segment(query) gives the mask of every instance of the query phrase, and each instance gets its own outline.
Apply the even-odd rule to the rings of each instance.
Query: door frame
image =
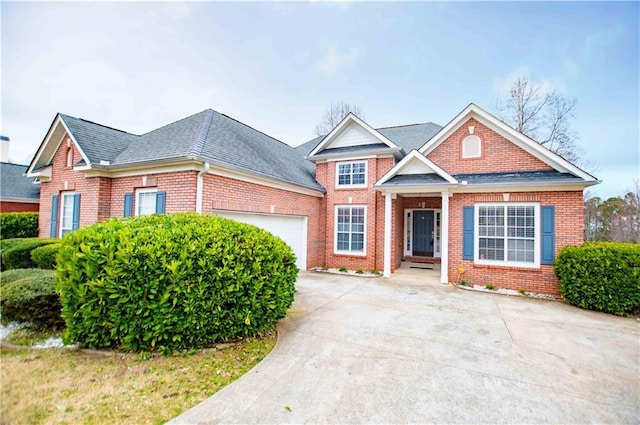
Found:
[[[403,248],[404,256],[413,256],[413,211],[433,211],[434,221],[434,251],[433,258],[441,258],[441,249],[442,243],[441,236],[442,210],[434,208],[410,208],[404,210]]]

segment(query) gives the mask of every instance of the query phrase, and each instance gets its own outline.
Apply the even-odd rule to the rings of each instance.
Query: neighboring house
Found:
[[[472,103],[443,127],[430,123],[375,129],[351,113],[327,135],[307,142],[295,149],[224,115],[210,109],[142,135],[135,135],[58,113],[27,171],[41,182],[40,236],[61,236],[74,229],[111,217],[181,211],[215,214],[256,224],[282,237],[296,252],[300,269],[321,266],[382,271],[387,278],[405,260],[441,263],[441,282],[457,280],[462,265],[466,281],[537,292],[557,293],[557,281],[550,268],[560,247],[583,242],[583,188],[599,183],[595,178],[517,131]]]
[[[29,178],[25,175],[29,166],[4,162],[0,162],[0,213],[15,212],[38,212],[40,196],[40,185],[33,182],[33,178]]]

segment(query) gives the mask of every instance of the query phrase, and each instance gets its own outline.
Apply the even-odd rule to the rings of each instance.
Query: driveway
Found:
[[[557,302],[465,291],[449,286],[401,278],[371,279],[301,272],[294,305],[279,326],[279,340],[271,354],[239,380],[175,419],[171,423],[598,423],[640,423],[640,323],[636,320],[582,310]]]

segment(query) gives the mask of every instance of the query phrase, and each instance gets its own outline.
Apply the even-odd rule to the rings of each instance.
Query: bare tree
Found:
[[[543,83],[531,81],[525,77],[519,77],[511,86],[508,99],[498,98],[496,102],[496,114],[504,121],[512,125],[515,129],[540,143],[552,151],[573,162],[579,161],[582,155],[582,151],[577,142],[578,138],[576,133],[571,127],[571,121],[575,116],[577,100],[565,98],[555,91],[549,91]]]
[[[360,107],[356,105],[354,105],[341,101],[332,103],[329,105],[316,125],[315,130],[316,135],[320,136],[328,134],[338,123],[343,120],[346,115],[350,112],[362,119],[364,119],[363,113]]]

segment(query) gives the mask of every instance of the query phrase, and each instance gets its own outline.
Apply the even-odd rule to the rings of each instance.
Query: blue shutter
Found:
[[[541,264],[552,265],[555,259],[555,227],[554,206],[542,206],[541,211]]]
[[[52,197],[51,215],[50,232],[50,237],[54,238],[57,237],[58,212],[59,198],[57,194]]]
[[[74,194],[73,197],[73,213],[72,226],[72,230],[76,230],[79,228],[80,216],[80,194]]]
[[[156,212],[157,214],[161,214],[165,213],[166,193],[167,192],[157,192],[156,197]]]
[[[463,260],[473,260],[474,256],[474,206],[468,207],[463,207]]]
[[[128,217],[132,215],[133,199],[133,194],[131,193],[125,193],[124,198],[124,211],[123,215],[124,217]]]

